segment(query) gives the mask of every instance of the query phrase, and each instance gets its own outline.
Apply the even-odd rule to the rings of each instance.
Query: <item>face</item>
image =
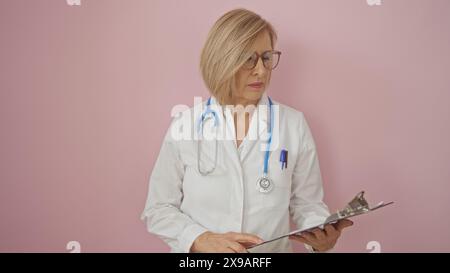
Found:
[[[236,75],[236,89],[232,93],[232,98],[233,104],[246,104],[251,103],[256,104],[259,100],[270,82],[271,72],[272,70],[266,68],[260,57],[256,65],[253,69],[243,68],[242,66]],[[250,54],[256,52],[260,54],[269,50],[272,50],[271,41],[268,31],[260,33],[251,49],[249,51]],[[263,84],[259,87],[254,87],[249,84],[259,82]]]

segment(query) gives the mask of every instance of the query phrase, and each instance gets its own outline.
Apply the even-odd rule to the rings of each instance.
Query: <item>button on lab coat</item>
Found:
[[[275,187],[268,193],[261,193],[257,187],[257,180],[263,175],[264,157],[265,152],[261,147],[267,144],[267,139],[249,139],[250,132],[267,132],[269,115],[252,115],[247,136],[237,149],[235,140],[217,140],[217,166],[211,174],[204,176],[198,170],[198,139],[184,139],[174,136],[174,129],[179,119],[174,119],[165,137],[149,180],[148,197],[141,218],[146,224],[148,232],[157,235],[171,247],[171,252],[189,252],[193,242],[199,235],[207,231],[218,233],[239,232],[254,234],[266,240],[289,232],[291,219],[298,229],[322,223],[330,214],[328,208],[323,202],[322,180],[315,143],[303,113],[274,101],[274,107],[278,108],[274,120],[274,137],[279,132],[277,138],[272,140],[272,150],[269,157],[268,174]],[[292,252],[291,242],[287,237],[249,250],[253,252]],[[214,141],[204,139],[201,154],[202,169],[209,169],[213,166],[215,155]],[[220,132],[235,136],[234,120],[231,111],[227,108],[219,117],[219,123],[225,125],[214,127]],[[204,102],[189,109],[189,117],[195,121],[190,132],[196,132],[199,118],[206,107]],[[288,161],[287,168],[281,168],[280,153],[283,149],[288,151]],[[260,100],[258,105],[268,105],[268,98],[265,92]],[[213,126],[214,119],[205,120],[204,126]],[[211,106],[218,106],[216,100],[212,97]]]

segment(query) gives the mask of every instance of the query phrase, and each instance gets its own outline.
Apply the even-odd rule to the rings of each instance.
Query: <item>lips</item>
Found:
[[[261,82],[256,82],[249,84],[249,86],[258,88],[259,87],[260,87],[264,84]]]

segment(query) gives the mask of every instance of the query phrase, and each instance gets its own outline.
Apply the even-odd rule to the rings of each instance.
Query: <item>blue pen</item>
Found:
[[[288,156],[288,151],[283,149],[283,151],[282,149],[280,155],[281,169],[284,170],[282,169],[287,168]]]

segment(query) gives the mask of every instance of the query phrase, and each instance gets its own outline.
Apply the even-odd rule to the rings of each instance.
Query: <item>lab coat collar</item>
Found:
[[[261,97],[258,103],[257,108],[262,105],[264,105],[268,106],[269,103],[267,94],[264,92]],[[216,96],[211,96],[211,105],[221,106],[220,105],[218,101],[215,97]],[[266,122],[267,120],[267,116],[263,117],[265,120]],[[206,103],[205,104],[206,106]]]
[[[268,103],[268,97],[266,93],[266,92],[265,90],[261,97],[258,103],[259,104]],[[218,102],[217,98],[213,95],[211,97],[211,104],[213,103],[218,104]]]
[[[268,107],[269,103],[269,99],[265,91],[262,95],[259,101],[255,110],[258,115],[253,115],[250,124],[249,130],[254,129],[258,131],[258,135],[264,132],[267,128],[267,124],[269,116],[269,109]],[[225,107],[221,107],[217,99],[213,96],[211,96],[211,105],[215,105],[217,107],[221,110],[222,115],[219,115],[221,123],[224,117],[231,117],[231,121],[226,118],[227,123],[231,122],[233,129],[234,127],[234,120],[229,109]],[[260,110],[260,106],[265,107],[265,111]],[[252,128],[252,126],[257,126],[256,128]]]
[[[243,141],[241,145],[243,145],[241,153],[240,159],[242,162],[257,142],[259,143],[262,135],[267,134],[268,125],[268,121],[270,113],[268,107],[269,103],[269,99],[265,91],[259,101],[251,118],[249,128],[247,135]],[[226,129],[229,135],[235,137],[236,133],[235,131],[234,120],[230,109],[223,107],[223,115],[220,115],[221,123],[225,118]],[[211,98],[211,105],[215,104],[216,107],[221,106],[213,95]],[[236,141],[227,142],[231,145],[233,145],[236,150]],[[252,135],[252,138],[248,137]]]

